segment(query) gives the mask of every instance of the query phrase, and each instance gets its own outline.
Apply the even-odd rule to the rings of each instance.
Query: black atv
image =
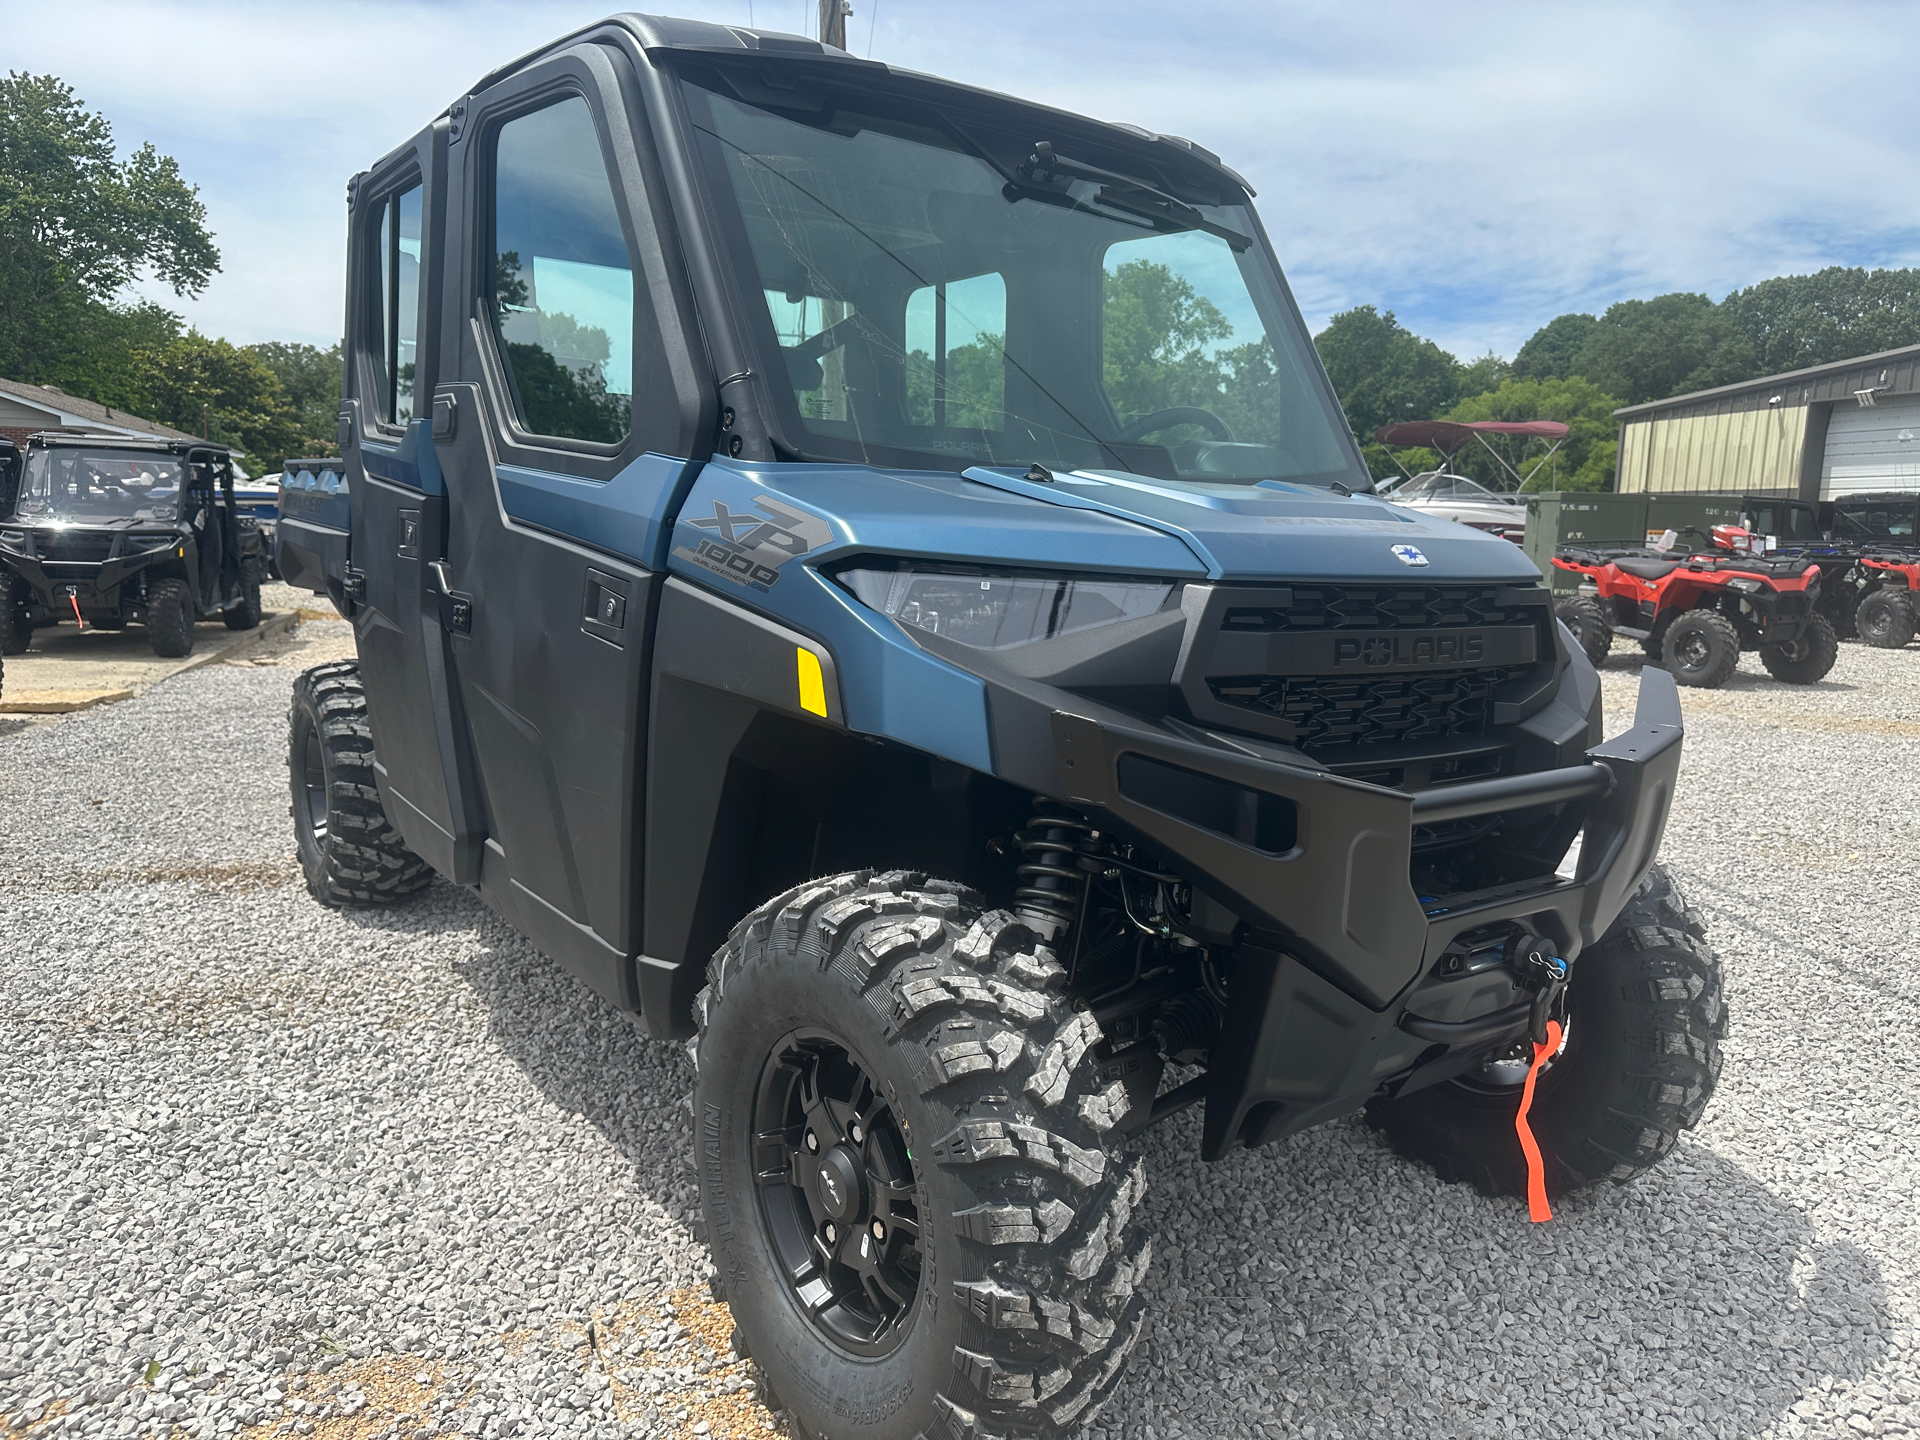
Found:
[[[231,630],[252,630],[261,620],[260,589],[268,558],[258,526],[236,508],[231,454],[225,447],[201,442],[122,438],[62,432],[32,435],[0,506],[0,654],[25,651],[35,627],[67,623],[119,631],[130,621],[144,624],[156,656],[184,657],[193,650],[196,620],[219,616]]]
[[[1241,180],[1201,147],[861,60],[799,37],[629,15],[591,27],[501,70],[352,184],[341,495],[313,489],[281,516],[280,566],[354,620],[359,658],[309,670],[294,686],[288,753],[296,838],[310,890],[327,904],[391,903],[440,878],[466,888],[661,1040],[694,1041],[692,1149],[720,1293],[799,1434],[845,1440],[1067,1436],[1099,1410],[1152,1302],[1139,1133],[1192,1105],[1209,1161],[1363,1109],[1399,1150],[1493,1193],[1538,1198],[1644,1172],[1701,1116],[1719,1072],[1720,978],[1697,921],[1655,863],[1683,740],[1673,677],[1647,669],[1631,724],[1605,738],[1598,681],[1520,546],[1378,499]],[[1170,377],[1165,295],[1203,295],[1231,341]],[[1541,1161],[1529,1161],[1518,1126],[1527,1092]]]

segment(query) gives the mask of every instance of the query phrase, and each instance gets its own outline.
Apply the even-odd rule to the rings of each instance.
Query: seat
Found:
[[[1683,561],[1625,556],[1614,558],[1613,563],[1624,572],[1646,580],[1656,580],[1666,576],[1681,565]]]

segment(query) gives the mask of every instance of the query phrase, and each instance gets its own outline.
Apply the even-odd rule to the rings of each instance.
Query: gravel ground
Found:
[[[0,1426],[39,1435],[408,1434],[708,1436],[774,1433],[745,1368],[725,1356],[726,1312],[705,1297],[682,1141],[689,1072],[680,1049],[649,1041],[451,886],[387,914],[330,913],[307,899],[291,860],[282,751],[291,670],[344,650],[345,626],[315,621],[253,663],[207,666],[128,703],[0,736],[0,908],[12,983],[0,1013]],[[1666,850],[1724,954],[1734,1026],[1719,1097],[1670,1163],[1641,1183],[1572,1199],[1546,1227],[1396,1159],[1355,1121],[1204,1167],[1191,1111],[1148,1137],[1159,1306],[1127,1380],[1099,1421],[1101,1437],[1901,1434],[1920,1430],[1919,985],[1909,956],[1920,939],[1920,646],[1895,655],[1847,645],[1831,679],[1810,691],[1777,686],[1749,664],[1725,691],[1691,695],[1686,775]],[[1638,656],[1620,650],[1605,671],[1614,729],[1630,704]]]

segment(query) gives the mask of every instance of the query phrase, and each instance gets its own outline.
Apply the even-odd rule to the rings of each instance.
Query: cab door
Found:
[[[712,430],[711,384],[689,364],[691,324],[675,266],[652,219],[658,186],[628,58],[585,43],[489,87],[471,106],[450,164],[464,221],[463,274],[448,281],[448,364],[433,397],[433,425],[450,518],[440,606],[484,810],[483,897],[539,945],[622,1008],[636,1010],[648,654],[672,514],[697,469],[696,437]]]
[[[482,834],[469,780],[464,780],[461,719],[448,686],[448,646],[441,626],[432,565],[445,553],[446,493],[421,399],[429,395],[437,362],[435,285],[444,248],[446,122],[442,120],[357,182],[351,191],[347,394],[339,421],[352,518],[349,593],[355,601],[356,639],[375,745],[376,771],[386,811],[411,849],[456,883],[476,883]]]

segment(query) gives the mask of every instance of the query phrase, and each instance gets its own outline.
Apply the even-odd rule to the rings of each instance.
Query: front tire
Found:
[[[257,627],[262,617],[261,586],[261,562],[250,556],[242,561],[242,598],[240,603],[223,612],[223,621],[230,631],[247,631]]]
[[[856,873],[811,883],[768,902],[733,930],[698,1001],[694,1105],[700,1186],[716,1272],[745,1347],[806,1435],[845,1440],[1070,1436],[1086,1424],[1105,1399],[1145,1320],[1136,1290],[1151,1254],[1134,1221],[1145,1175],[1113,1127],[1129,1105],[1119,1082],[1101,1089],[1094,1075],[1099,1025],[1060,998],[1065,971],[1018,921],[961,887],[910,873]]]
[[[1612,627],[1600,602],[1594,597],[1581,595],[1561,602],[1556,608],[1557,617],[1566,625],[1593,665],[1598,668],[1604,665],[1611,651],[1614,636]]]
[[[307,887],[315,898],[331,906],[366,907],[393,904],[424,888],[433,879],[429,866],[410,851],[386,817],[376,788],[373,745],[366,700],[355,661],[339,661],[305,670],[295,681],[290,715],[289,762],[292,808],[297,848]]]
[[[1662,662],[1680,684],[1701,688],[1717,688],[1725,684],[1735,671],[1740,653],[1738,632],[1730,621],[1713,610],[1693,610],[1676,617],[1667,628],[1662,645]]]
[[[1917,630],[1911,590],[1877,589],[1861,600],[1855,612],[1856,629],[1859,636],[1869,644],[1878,648],[1899,649],[1911,642]]]
[[[1529,1121],[1545,1161],[1547,1190],[1556,1196],[1606,1180],[1630,1183],[1669,1155],[1683,1130],[1696,1126],[1718,1082],[1727,1023],[1718,961],[1706,942],[1704,923],[1657,864],[1601,940],[1572,963],[1566,1046],[1541,1073]],[[1429,1165],[1444,1181],[1470,1183],[1487,1196],[1525,1195],[1526,1167],[1514,1127],[1520,1095],[1519,1068],[1493,1068],[1393,1099],[1369,1102],[1366,1118],[1400,1154]]]
[[[32,591],[24,581],[0,571],[0,656],[21,654],[29,647],[32,625],[26,613]]]
[[[148,587],[145,622],[151,646],[156,656],[163,658],[180,658],[191,654],[195,639],[195,606],[192,594],[186,582],[175,577],[153,581]]]
[[[1762,663],[1771,675],[1784,682],[1795,684],[1813,684],[1825,677],[1832,669],[1838,654],[1838,640],[1828,622],[1816,616],[1809,621],[1797,640],[1788,644],[1763,647],[1760,653]]]

